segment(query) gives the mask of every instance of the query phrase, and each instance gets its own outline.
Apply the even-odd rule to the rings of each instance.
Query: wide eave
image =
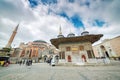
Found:
[[[88,34],[90,35],[80,36],[70,37],[56,38],[50,40],[53,45],[57,48],[58,48],[58,45],[64,43],[68,43],[81,42],[89,42],[93,43],[99,40],[103,35],[104,34],[98,34],[96,35],[92,34]]]

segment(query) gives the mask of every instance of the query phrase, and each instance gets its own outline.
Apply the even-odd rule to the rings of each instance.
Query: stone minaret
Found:
[[[6,46],[6,48],[10,48],[14,38],[17,32],[19,25],[19,23],[14,30]]]

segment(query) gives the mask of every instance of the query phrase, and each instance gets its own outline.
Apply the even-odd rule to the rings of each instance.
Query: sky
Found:
[[[15,27],[19,24],[19,27],[16,35],[14,40],[12,44],[12,47],[18,47],[21,42],[27,43],[36,40],[44,40],[49,43],[50,43],[50,39],[55,38],[57,38],[57,36],[59,33],[59,29],[60,25],[62,29],[62,34],[66,37],[70,32],[75,33],[76,36],[80,36],[83,31],[87,31],[91,34],[103,34],[104,36],[97,42],[95,44],[102,42],[104,39],[108,39],[120,36],[120,1],[118,0],[0,0],[0,47],[4,47],[7,43]]]

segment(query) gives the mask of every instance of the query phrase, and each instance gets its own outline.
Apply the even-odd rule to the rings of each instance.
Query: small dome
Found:
[[[85,31],[81,33],[82,36],[87,35],[89,35],[89,32],[87,31]]]
[[[42,40],[34,40],[36,41],[32,41],[35,42],[46,43],[48,43],[46,41]]]
[[[59,38],[63,38],[64,36],[61,34],[60,33],[57,37]]]
[[[70,33],[66,36],[69,37],[75,37],[75,34],[74,33]]]

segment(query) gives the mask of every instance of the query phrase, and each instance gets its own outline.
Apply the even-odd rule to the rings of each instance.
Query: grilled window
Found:
[[[83,51],[84,50],[84,46],[80,45],[82,46],[79,46],[80,51]]]
[[[66,47],[66,51],[71,51],[71,47]]]
[[[65,52],[60,52],[59,55],[60,60],[61,59],[65,59]]]

